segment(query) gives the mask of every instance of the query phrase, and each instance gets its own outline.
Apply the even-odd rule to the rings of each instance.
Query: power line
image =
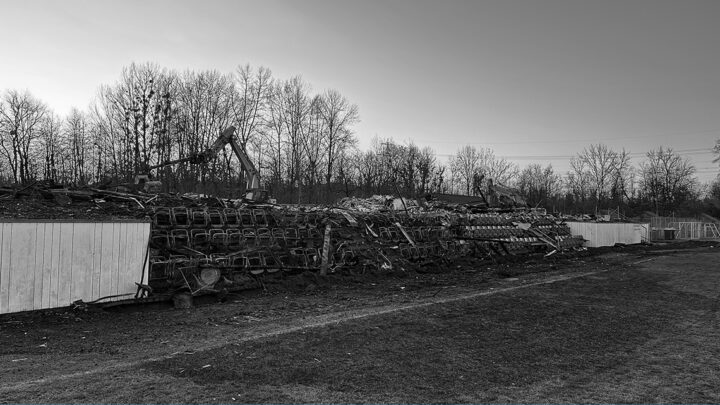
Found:
[[[570,159],[576,157],[577,153],[572,155],[497,155],[497,157],[516,160],[540,160],[545,159],[549,160],[556,159]],[[689,155],[710,154],[715,152],[709,148],[697,148],[695,149],[673,150],[673,152],[683,156]],[[647,152],[628,152],[627,154],[632,157],[637,157],[646,156]],[[437,153],[436,156],[451,157],[457,156],[455,154],[446,154]]]
[[[556,140],[532,140],[503,142],[489,142],[485,141],[481,142],[471,142],[447,140],[424,140],[422,141],[428,143],[445,144],[452,143],[474,145],[508,145],[531,144],[565,143],[580,142],[598,142],[618,140],[639,139],[644,139],[665,137],[672,136],[685,136],[697,134],[716,133],[720,133],[720,129],[715,129],[711,130],[707,130],[688,132],[633,136],[629,136],[613,138],[603,138],[598,140],[598,138],[582,139],[577,138]]]

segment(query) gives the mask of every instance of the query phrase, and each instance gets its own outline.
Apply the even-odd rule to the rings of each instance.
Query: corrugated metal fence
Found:
[[[0,222],[0,313],[15,312],[66,306],[79,299],[87,302],[114,295],[128,295],[109,299],[130,298],[137,288],[134,282],[148,281],[147,253],[151,225],[147,222],[39,222]]]

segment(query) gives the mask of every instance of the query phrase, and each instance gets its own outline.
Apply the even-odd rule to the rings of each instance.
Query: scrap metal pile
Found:
[[[309,206],[262,204],[194,195],[127,193],[92,188],[72,189],[35,185],[21,190],[8,190],[0,196],[0,202],[6,217],[103,220],[145,218],[151,221],[149,285],[154,292],[189,290],[193,293],[262,285],[267,277],[295,272],[347,272],[355,274],[432,266],[442,268],[458,260],[492,260],[531,253],[551,253],[579,248],[584,242],[582,237],[570,235],[569,227],[552,216],[526,209],[493,209],[477,205],[419,201],[380,196],[365,199],[347,198],[332,206]]]
[[[363,273],[367,271],[387,271],[398,268],[409,269],[424,265],[442,266],[460,259],[495,260],[499,257],[537,252],[553,252],[580,248],[584,242],[581,237],[570,235],[569,228],[552,217],[527,210],[507,210],[503,212],[456,205],[452,207],[403,202],[403,208],[398,210],[397,199],[376,196],[370,199],[347,199],[334,206],[261,205],[241,204],[237,207],[230,201],[217,200],[203,206],[157,206],[152,209],[152,224],[150,285],[157,290],[186,288],[194,293],[199,291],[262,284],[264,278],[276,274],[307,271]]]

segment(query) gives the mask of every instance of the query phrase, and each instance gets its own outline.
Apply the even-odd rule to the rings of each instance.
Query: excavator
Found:
[[[499,184],[494,184],[492,179],[487,179],[487,193],[486,197],[491,206],[502,207],[527,208],[528,205],[517,189]]]
[[[202,164],[208,162],[229,144],[240,162],[242,168],[247,173],[246,180],[246,190],[245,199],[254,202],[270,202],[269,196],[267,191],[260,188],[260,177],[258,171],[244,149],[236,141],[234,135],[236,129],[233,125],[222,131],[222,132],[210,147],[205,150],[183,158],[165,161],[159,164],[148,167],[148,173],[152,170],[170,165],[187,162],[194,164]],[[151,179],[149,174],[135,175],[134,184],[148,192],[159,192],[162,183]]]
[[[473,190],[476,195],[480,195],[489,207],[500,208],[527,208],[527,203],[521,195],[519,190],[499,184],[495,184],[491,178],[486,178],[486,188],[483,192],[482,182],[485,178],[485,174],[475,174],[473,178]]]

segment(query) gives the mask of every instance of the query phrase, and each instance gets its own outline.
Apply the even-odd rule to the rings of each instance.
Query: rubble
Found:
[[[550,253],[582,247],[583,238],[570,235],[569,228],[555,218],[542,212],[523,209],[491,209],[485,204],[470,203],[466,204],[402,199],[389,196],[375,196],[366,199],[346,198],[331,206],[275,205],[223,199],[202,195],[127,193],[95,188],[71,189],[40,184],[35,184],[20,190],[0,188],[0,204],[7,219],[35,219],[115,220],[145,218],[151,222],[149,287],[154,293],[188,291],[192,294],[261,285],[266,278],[278,274],[309,271],[326,273],[349,272],[356,274],[433,266],[440,267],[461,259],[492,260],[532,253]]]

